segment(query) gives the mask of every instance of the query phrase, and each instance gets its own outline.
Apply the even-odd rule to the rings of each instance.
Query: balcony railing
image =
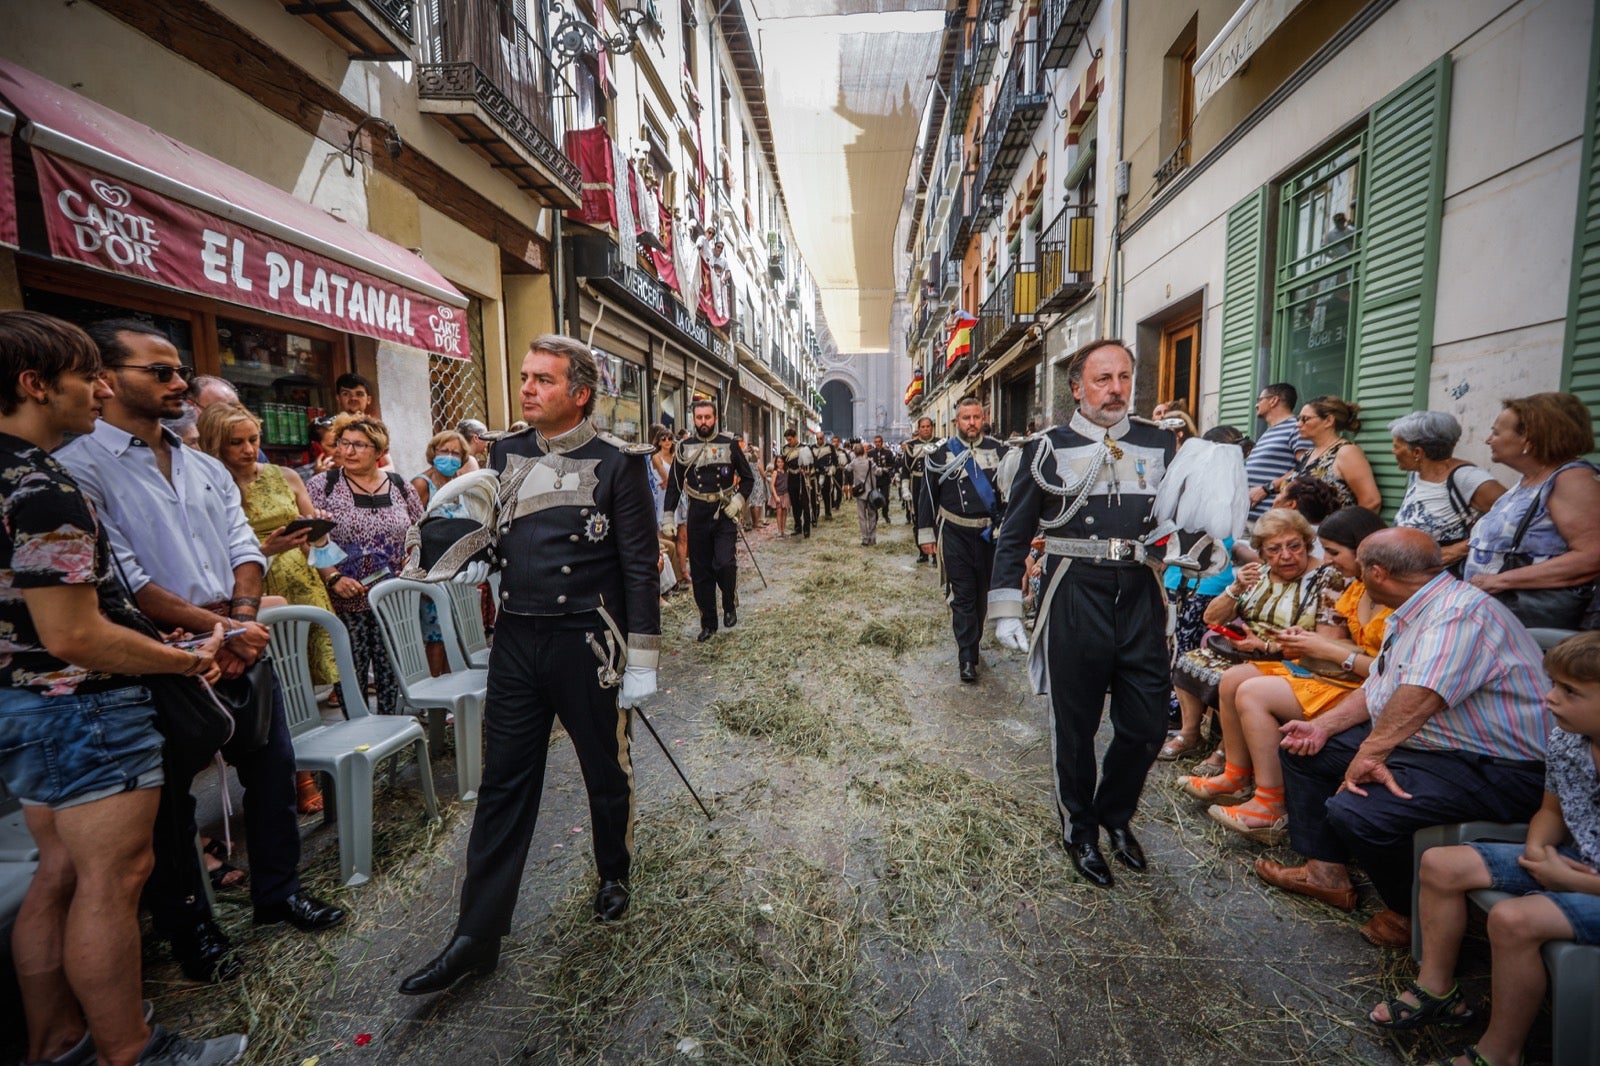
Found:
[[[1048,95],[1044,90],[1036,42],[1030,38],[1016,45],[1000,84],[1000,90],[983,139],[984,176],[982,186],[986,194],[1003,190],[1009,185],[1018,165],[1027,155],[1033,136],[1048,106]]]
[[[998,44],[999,26],[1004,17],[1004,0],[985,0],[978,18],[963,19],[963,46],[957,60],[955,97],[951,102],[956,126],[964,123],[976,89],[984,83],[992,72],[994,59]]]
[[[490,0],[440,0],[425,6],[430,15],[421,26],[417,72],[420,109],[433,115],[464,143],[553,207],[570,208],[581,204],[579,168],[563,151],[573,90],[554,67],[546,51],[512,15],[512,9]]]
[[[951,241],[951,258],[958,258],[964,255],[973,235],[978,208],[977,169],[969,168],[962,173],[952,208]]]
[[[1038,253],[1040,278],[1039,309],[1042,313],[1067,309],[1093,287],[1094,253],[1094,204],[1067,205],[1056,217],[1041,235],[1038,242]]]
[[[949,261],[944,264],[940,284],[941,298],[952,298],[959,289],[961,280],[961,263],[957,261]]]
[[[1178,144],[1170,155],[1161,165],[1153,175],[1158,188],[1163,186],[1188,166],[1190,154],[1190,142],[1188,138],[1184,138]]]
[[[768,233],[768,275],[771,280],[782,281],[785,277],[784,251],[785,251],[784,241],[779,233],[773,231]]]
[[[994,289],[984,301],[979,313],[979,322],[974,331],[973,352],[979,361],[996,357],[1021,336],[1037,317],[1039,290],[1039,276],[1032,262],[1023,262],[1009,267],[999,278]]]
[[[1043,0],[1039,20],[1039,30],[1043,47],[1042,63],[1045,68],[1060,69],[1068,66],[1075,52],[1087,33],[1090,21],[1100,5],[1100,0]]]
[[[411,58],[414,21],[412,0],[281,0],[284,8],[316,28],[354,59],[365,60],[406,60]]]

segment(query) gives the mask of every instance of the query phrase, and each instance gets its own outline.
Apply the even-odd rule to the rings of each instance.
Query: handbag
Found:
[[[1592,581],[1581,586],[1556,588],[1522,588],[1505,590],[1494,594],[1527,628],[1576,629],[1580,627],[1596,596],[1596,583]],[[1536,515],[1545,509],[1545,496],[1542,491],[1530,505],[1516,528],[1510,548],[1504,554],[1500,574],[1533,565],[1533,560],[1530,553],[1520,551],[1522,540]]]
[[[1248,651],[1237,648],[1230,640],[1221,634],[1209,631],[1202,640],[1201,647],[1216,656],[1234,663],[1246,663],[1268,661],[1279,661],[1283,658],[1281,652],[1255,651]]]
[[[264,653],[240,677],[215,683],[212,687],[213,694],[230,714],[233,724],[232,737],[222,746],[225,756],[230,759],[259,750],[266,745],[272,723],[275,678],[269,653]]]

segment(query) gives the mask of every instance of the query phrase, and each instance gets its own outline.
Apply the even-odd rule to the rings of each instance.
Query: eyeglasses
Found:
[[[1268,557],[1275,557],[1302,554],[1307,549],[1302,541],[1281,545],[1268,545],[1263,547],[1262,554]]]
[[[191,383],[196,373],[194,368],[186,365],[156,364],[141,365],[137,364],[113,364],[106,369],[119,370],[128,369],[145,371],[154,375],[160,384],[169,384],[175,376],[179,377],[185,384]]]
[[[376,446],[369,442],[343,439],[336,442],[335,447],[355,451],[372,449]]]
[[[1322,416],[1314,415],[1308,415],[1302,414],[1296,417],[1297,423],[1306,423]]]

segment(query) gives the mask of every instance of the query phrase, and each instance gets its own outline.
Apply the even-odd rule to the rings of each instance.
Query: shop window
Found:
[[[129,318],[149,323],[163,333],[178,351],[181,359],[186,365],[196,366],[193,323],[188,317],[180,318],[142,311],[137,311],[81,297],[33,288],[23,288],[23,304],[26,309],[50,315],[86,327],[98,321],[114,318]]]
[[[1275,289],[1278,378],[1294,383],[1302,396],[1351,395],[1353,319],[1362,234],[1357,218],[1362,171],[1363,137],[1358,137],[1343,144],[1285,183],[1279,192],[1278,259]]]
[[[299,334],[252,323],[218,317],[216,321],[221,376],[235,386],[242,403],[262,420],[262,445],[272,462],[292,467],[308,462],[309,422],[337,409],[330,385],[337,373],[333,368],[336,344],[330,339]]]
[[[596,427],[629,441],[639,442],[643,440],[642,372],[640,367],[618,356],[595,349],[599,382],[592,418]]]
[[[458,426],[461,421],[470,418],[487,422],[486,367],[483,328],[482,300],[475,297],[469,299],[467,314],[468,337],[471,357],[467,360],[429,354],[430,402],[433,430],[437,432]]]

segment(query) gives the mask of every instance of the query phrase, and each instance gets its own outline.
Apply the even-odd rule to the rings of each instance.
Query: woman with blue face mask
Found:
[[[425,454],[429,466],[411,481],[425,510],[436,492],[460,474],[471,448],[464,436],[455,430],[446,430],[435,435],[428,443]],[[442,632],[439,626],[436,609],[431,601],[423,600],[421,618],[427,657],[432,674],[436,676],[447,672],[447,656],[442,641]],[[448,508],[437,513],[447,517],[453,517]]]

